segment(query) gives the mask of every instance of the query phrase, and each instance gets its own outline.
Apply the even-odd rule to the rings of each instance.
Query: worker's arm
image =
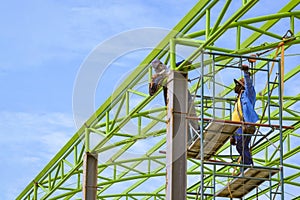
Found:
[[[245,87],[246,90],[250,90],[252,87],[253,82],[251,76],[250,78],[250,73],[248,71],[244,71],[244,75]]]
[[[151,83],[149,85],[149,94],[152,96],[158,91],[160,87],[164,85],[164,80],[167,76],[166,70],[162,71],[165,73],[158,73],[153,75],[152,78]]]
[[[252,102],[253,103],[255,102],[256,94],[255,89],[254,91],[253,81],[248,70],[248,66],[244,65],[243,64],[242,69],[244,73],[245,89],[246,94],[248,97]]]

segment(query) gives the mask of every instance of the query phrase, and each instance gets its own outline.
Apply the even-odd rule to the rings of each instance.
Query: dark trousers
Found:
[[[238,152],[242,158],[241,160],[241,164],[250,165],[254,164],[253,163],[252,157],[250,152],[250,148],[249,148],[251,140],[251,136],[242,136],[241,134],[237,134],[235,137],[236,141],[236,148]]]

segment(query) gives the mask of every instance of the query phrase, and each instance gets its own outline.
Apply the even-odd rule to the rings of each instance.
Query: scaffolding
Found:
[[[277,198],[284,199],[283,156],[283,130],[294,128],[289,126],[283,126],[282,119],[282,86],[281,64],[280,59],[271,59],[210,52],[202,51],[200,56],[201,60],[196,66],[200,68],[200,76],[192,81],[198,81],[198,86],[193,91],[194,101],[199,113],[199,118],[187,115],[187,121],[198,120],[200,125],[200,130],[196,130],[191,127],[197,135],[196,139],[187,147],[187,158],[200,159],[200,178],[197,192],[189,192],[188,195],[195,195],[195,199],[214,199],[227,197],[230,198],[242,198],[248,194],[257,195],[259,186],[264,183],[268,183],[267,190],[269,190],[269,199],[273,199]],[[216,74],[224,69],[224,76],[230,76],[232,70],[239,71],[241,66],[247,62],[249,66],[249,70],[253,77],[254,82],[257,78],[267,80],[260,96],[266,96],[266,100],[256,109],[261,119],[258,123],[252,123],[231,121],[233,106],[235,101],[232,92],[222,93],[218,93],[218,87],[226,87],[224,83],[220,83]],[[256,132],[252,135],[243,133],[244,136],[251,136],[253,142],[251,148],[259,146],[262,141],[266,140],[270,142],[270,146],[274,146],[275,150],[272,154],[279,154],[280,163],[279,166],[261,166],[257,164],[251,165],[245,165],[238,162],[238,155],[234,155],[232,147],[230,145],[230,151],[224,151],[223,146],[228,144],[229,137],[235,134],[236,130],[240,127],[245,125],[252,125],[256,126]],[[279,132],[280,138],[278,144],[274,144],[267,138],[276,131]],[[271,119],[270,115],[274,107],[278,108],[279,111],[277,120]],[[208,175],[204,173],[205,168],[213,169],[213,173]],[[239,173],[235,173],[236,168],[246,168]],[[272,93],[277,93],[277,99],[271,99]],[[279,181],[275,181],[271,178],[277,174]],[[221,169],[227,171],[227,173],[219,173]],[[227,182],[226,186],[220,187],[222,183]],[[268,120],[263,120],[266,114]],[[260,62],[260,65],[256,65],[255,62]],[[231,77],[232,80],[237,77]]]
[[[231,112],[235,99],[230,95],[233,85],[224,78],[224,86],[221,92],[216,89],[220,84],[214,71],[239,70],[236,63],[249,58],[232,55],[203,52],[204,50],[243,55],[272,50],[283,42],[282,31],[290,30],[295,34],[284,45],[285,50],[290,49],[293,54],[297,53],[294,48],[300,43],[299,20],[299,0],[288,0],[278,3],[276,10],[265,9],[267,5],[276,5],[272,2],[253,0],[234,1],[230,0],[222,1],[201,0],[185,15],[165,38],[138,64],[132,72],[112,94],[85,122],[51,160],[28,184],[15,199],[81,199],[84,190],[95,188],[93,180],[83,180],[89,169],[93,169],[93,173],[97,174],[97,199],[166,199],[165,190],[166,186],[165,177],[171,176],[166,171],[165,155],[158,155],[161,149],[165,150],[166,116],[165,106],[157,107],[158,92],[152,96],[148,96],[148,86],[142,87],[152,76],[151,62],[155,59],[163,60],[165,65],[170,65],[176,71],[188,73],[189,81],[193,82],[189,88],[194,97],[200,119],[196,119],[201,127],[201,132],[197,132],[201,138],[184,147],[184,152],[188,152],[187,158],[180,160],[189,164],[181,178],[188,179],[180,193],[190,200],[201,197],[209,199],[224,199],[215,195],[238,195],[234,190],[241,190],[234,185],[255,180],[243,179],[238,175],[232,176],[232,170],[241,166],[235,162],[238,156],[234,154],[234,149],[230,147],[228,140],[231,127],[220,128],[220,147],[208,151],[200,151],[212,145],[205,146],[205,139],[215,135],[212,130],[221,122],[231,121]],[[263,182],[259,188],[254,184],[257,190],[246,188],[241,193],[248,199],[271,199],[288,197],[281,188],[286,186],[299,188],[299,165],[291,163],[289,159],[298,159],[300,148],[298,144],[292,144],[292,140],[299,142],[299,134],[278,123],[282,121],[282,108],[284,111],[283,122],[292,124],[298,132],[300,128],[298,109],[300,97],[296,89],[284,97],[284,106],[279,100],[279,94],[271,95],[267,94],[272,90],[279,92],[277,88],[283,80],[287,85],[297,80],[300,72],[299,62],[293,62],[286,70],[285,76],[275,81],[276,71],[270,76],[266,75],[274,62],[279,69],[280,64],[279,60],[257,58],[253,70],[256,80],[260,80],[259,74],[264,74],[263,83],[268,82],[267,87],[261,86],[265,92],[259,95],[261,105],[257,105],[262,116],[264,109],[266,114],[259,126],[260,130],[252,140],[252,153],[255,160],[255,166],[249,172],[245,171],[244,175]],[[189,68],[175,67],[176,59],[176,43],[195,48],[192,54],[179,57],[195,63]],[[146,151],[128,157],[128,152],[139,150],[140,142],[146,140],[154,143],[149,146],[145,145]],[[84,163],[92,163],[97,158],[87,152],[99,154],[97,173],[95,168],[83,168]],[[193,71],[204,69],[203,77],[193,77]],[[212,91],[215,85],[215,93],[201,93],[201,85]],[[283,175],[282,158],[285,160],[284,168],[292,171]],[[282,135],[284,134],[285,155],[282,155]],[[137,125],[129,132],[125,128],[132,123]],[[89,58],[99,57],[99,51],[95,51]],[[268,178],[264,172],[256,175],[256,171],[271,172]],[[276,58],[275,51],[265,56]],[[78,80],[83,77],[86,73],[80,71]],[[200,152],[204,152],[205,159],[200,157]],[[229,74],[233,77],[237,78],[239,74]],[[186,199],[175,196],[173,199]],[[246,195],[244,191],[253,190]],[[184,117],[192,121],[189,115]],[[290,196],[296,197],[300,192]],[[286,61],[293,57],[285,57]]]

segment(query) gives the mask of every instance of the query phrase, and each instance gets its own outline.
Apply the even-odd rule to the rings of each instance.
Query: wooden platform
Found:
[[[204,148],[204,160],[208,160],[210,158],[226,143],[230,136],[234,134],[234,133],[240,125],[238,124],[233,124],[221,122],[213,122],[215,121],[211,122],[205,127],[204,132],[204,142],[203,140]],[[187,152],[187,156],[190,158],[195,158],[199,159],[201,154],[200,153],[200,139],[199,137],[188,147]]]
[[[264,182],[270,179],[270,172],[272,176],[280,171],[275,169],[269,170],[271,169],[266,169],[248,168],[244,173],[244,177],[241,176],[243,175],[238,175],[241,177],[236,178],[232,181],[229,183],[229,187],[227,186],[215,194],[218,197],[237,198],[241,198],[250,192]],[[264,180],[259,180],[254,178],[266,179]]]

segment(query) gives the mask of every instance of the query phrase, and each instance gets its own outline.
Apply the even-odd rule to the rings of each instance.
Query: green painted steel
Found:
[[[148,109],[160,100],[161,90],[155,95],[150,97],[147,92],[147,88],[137,86],[144,80],[148,80],[153,75],[149,63],[156,58],[163,60],[172,67],[175,68],[176,53],[175,49],[176,45],[187,46],[194,48],[186,60],[197,61],[189,68],[183,68],[184,63],[176,69],[192,72],[200,67],[199,56],[203,50],[222,53],[228,53],[238,55],[247,55],[260,52],[274,48],[272,51],[260,56],[266,58],[275,58],[276,47],[282,42],[282,37],[283,32],[276,32],[278,26],[283,21],[288,24],[294,35],[284,43],[287,51],[300,44],[300,32],[299,21],[300,11],[295,9],[300,5],[299,0],[284,0],[285,4],[279,11],[262,16],[247,15],[252,13],[256,7],[264,8],[264,2],[256,0],[240,1],[239,7],[232,11],[233,5],[236,1],[200,0],[149,55],[136,68],[114,92],[112,96],[107,99],[45,167],[24,189],[16,199],[81,199],[83,166],[83,156],[86,151],[99,153],[98,180],[98,199],[165,199],[165,155],[159,151],[165,149],[166,107],[162,106]],[[299,166],[290,161],[299,157],[299,140],[300,120],[299,105],[300,93],[289,91],[288,95],[283,97],[283,124],[295,126],[293,130],[289,129],[283,131],[283,142],[285,149],[283,153],[284,169],[290,173],[284,177],[285,187],[300,188],[296,180],[300,178]],[[264,141],[252,148],[255,164],[268,167],[278,167],[280,159],[276,153],[279,139],[279,132],[274,131],[268,138],[269,141]],[[188,176],[189,184],[187,192],[196,193],[199,187],[200,161],[189,159],[188,164]],[[231,175],[233,166],[224,166],[215,170],[205,167],[204,171],[205,176],[204,184],[214,185],[213,176],[218,175]],[[300,63],[289,63],[285,72],[284,81],[287,85],[299,78]],[[230,159],[228,153],[230,146],[227,142],[217,153],[213,158],[222,161]],[[265,103],[268,99],[266,92],[259,91],[257,97],[259,109],[263,110]],[[278,108],[274,107],[271,111],[269,117],[263,117],[263,124],[269,119],[279,121]],[[229,83],[217,96],[228,96],[233,89],[234,85]],[[233,61],[223,56],[216,56],[215,61],[225,66]],[[231,35],[232,45],[227,45],[221,41],[224,35]],[[266,197],[269,191],[267,187],[262,187],[257,195]],[[260,61],[255,67],[261,69],[265,68],[268,62]],[[278,94],[274,93],[270,99],[270,103],[277,103]],[[276,188],[280,180],[277,176],[272,181],[272,188]],[[215,19],[212,11],[217,7],[221,10]],[[220,186],[226,186],[227,182],[217,180],[216,184]],[[209,66],[212,62],[212,58],[206,58],[205,65]],[[193,83],[189,89],[193,91],[197,90],[197,86]],[[223,67],[216,68],[216,74],[222,73]],[[255,199],[255,195],[251,193],[245,199]],[[188,194],[188,199],[195,199],[195,195]],[[261,37],[269,38],[269,41],[262,42]],[[130,124],[135,124],[128,132],[127,128]],[[288,62],[291,57],[286,56],[284,61]],[[231,16],[226,15],[228,11],[233,12]],[[206,78],[205,84],[210,82],[210,78]],[[205,110],[205,115],[210,116],[209,112]],[[228,115],[224,114],[223,118],[228,119]],[[250,33],[245,37],[244,32]],[[298,54],[292,50],[291,54]],[[143,145],[143,152],[139,149]],[[276,145],[272,147],[269,142]],[[234,99],[234,95],[229,98]]]

